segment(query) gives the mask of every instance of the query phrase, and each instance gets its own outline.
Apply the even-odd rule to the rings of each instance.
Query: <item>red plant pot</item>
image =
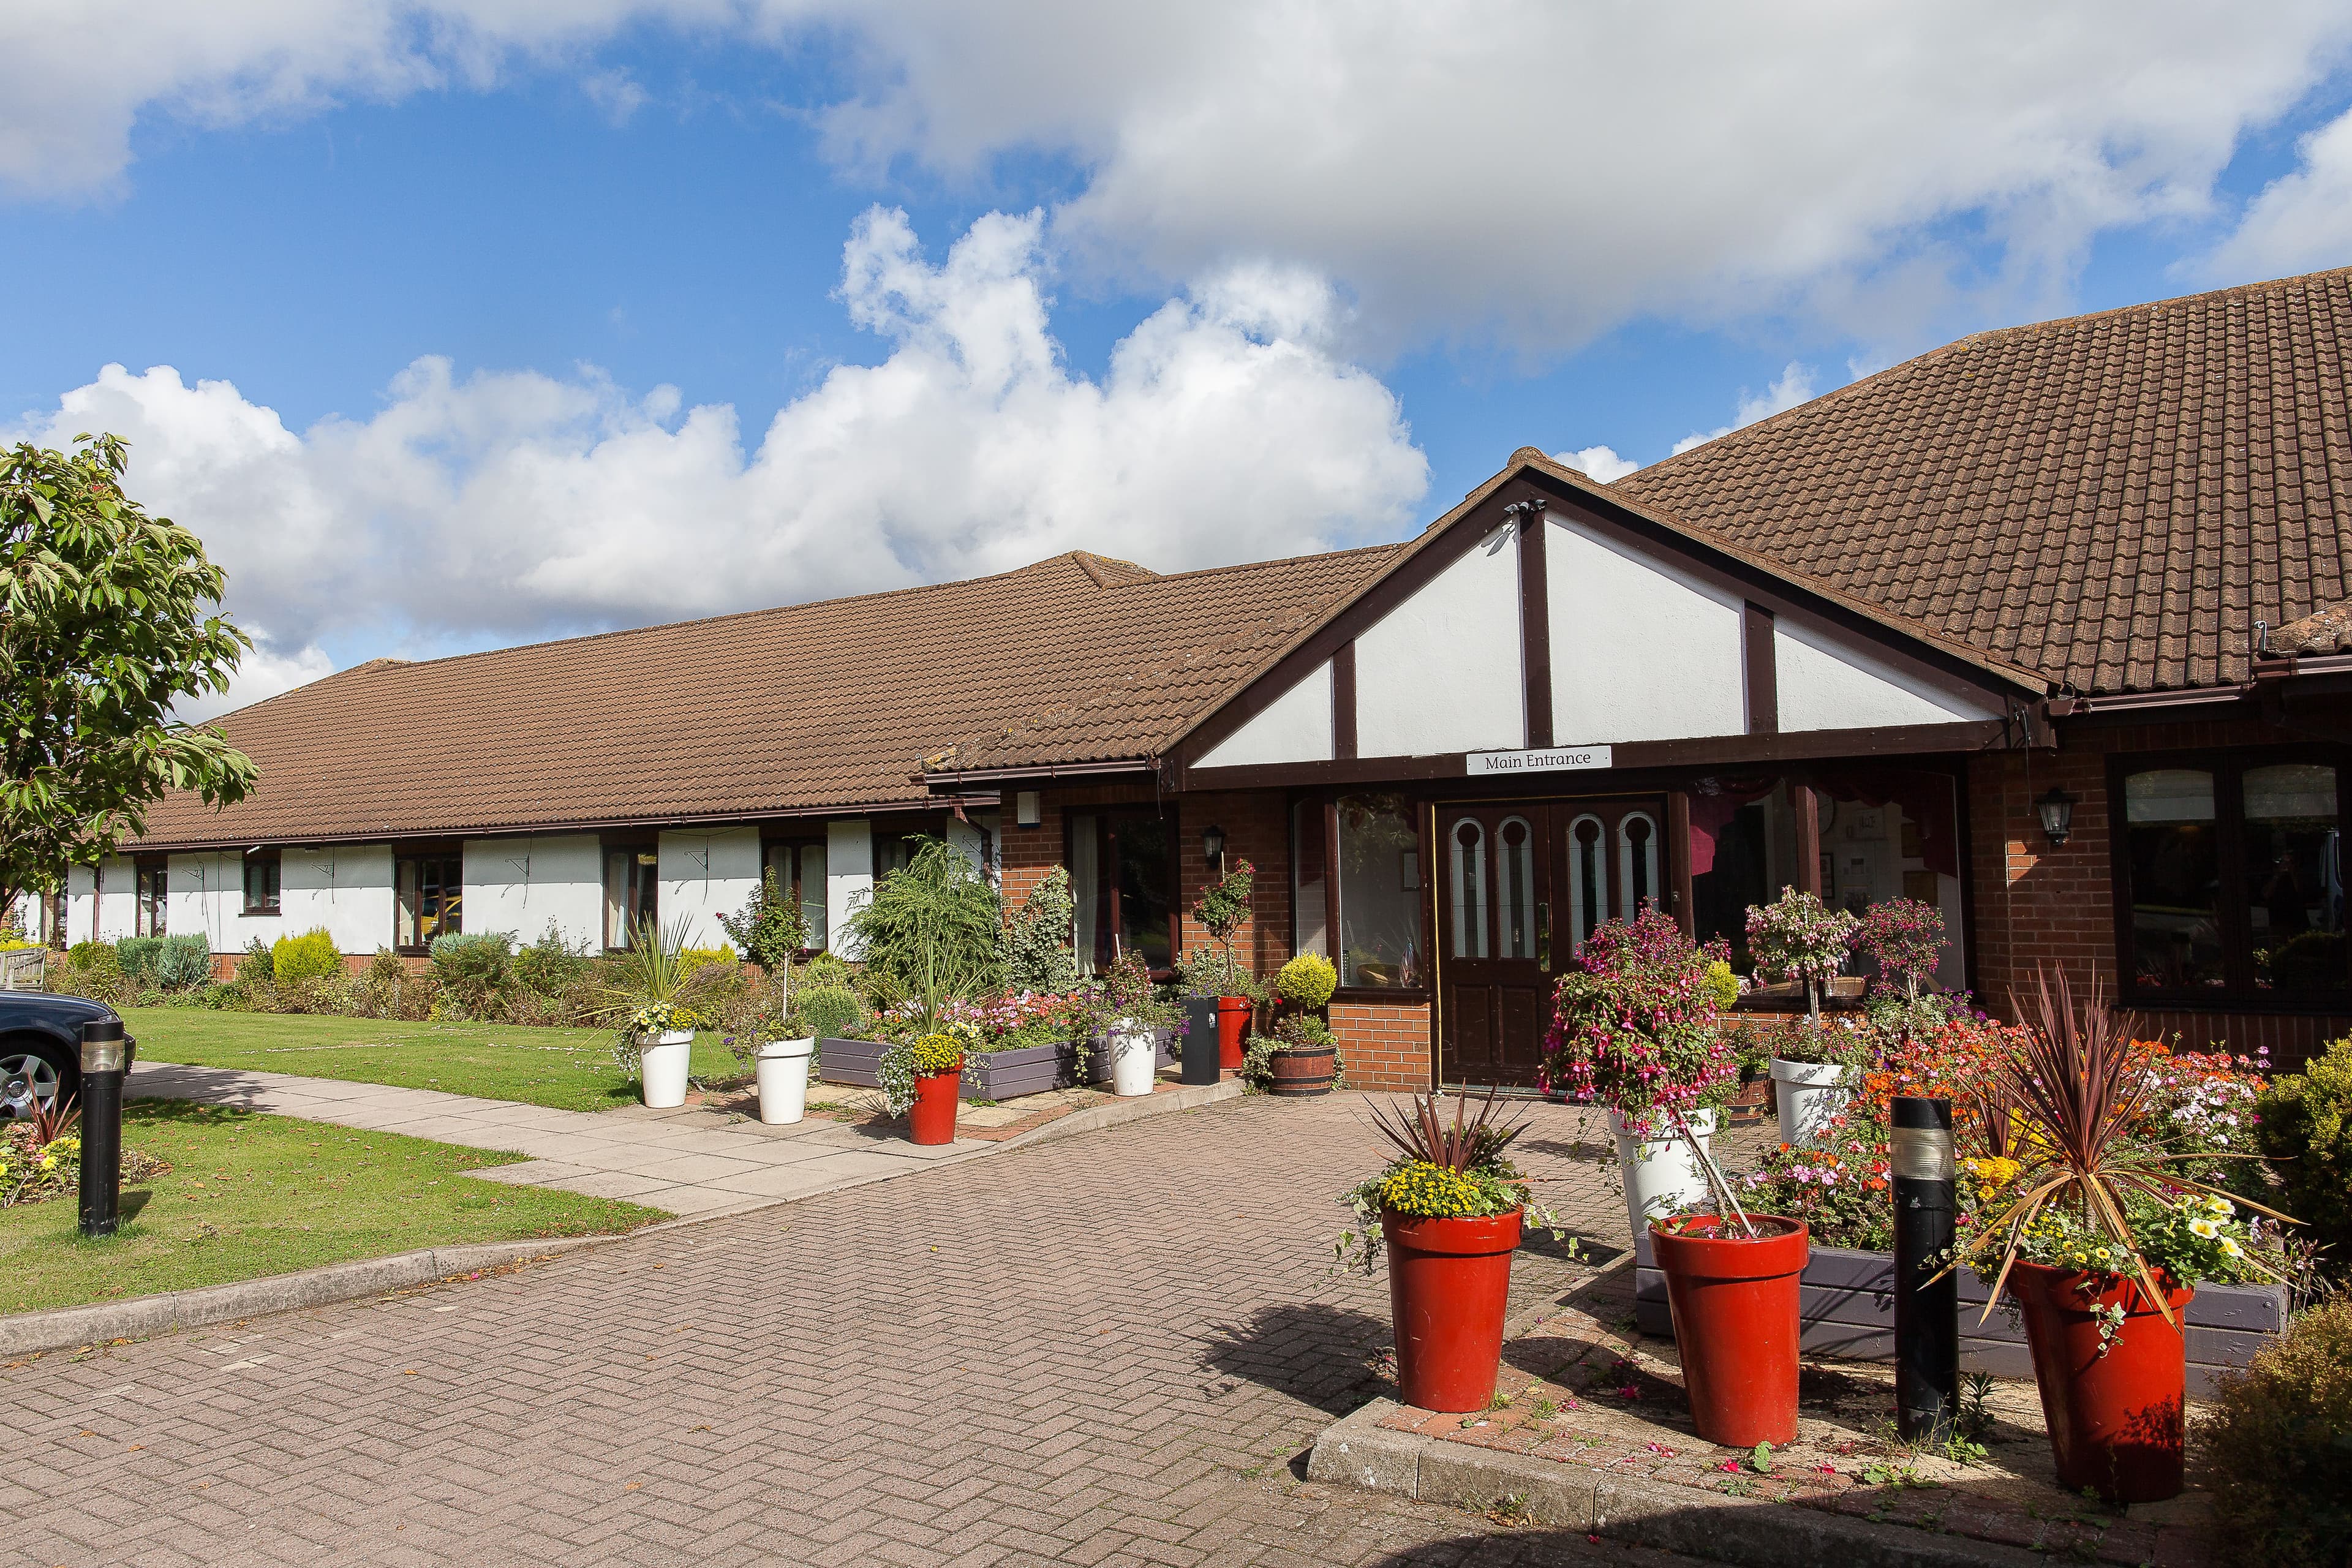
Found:
[[[2021,1308],[2061,1487],[2077,1493],[2087,1486],[2110,1504],[2154,1502],[2178,1496],[2183,1489],[2185,1347],[2179,1322],[2194,1289],[2179,1288],[2167,1293],[2173,1321],[2165,1319],[2137,1281],[2018,1262],[2012,1268],[2007,1284]],[[2099,1322],[2092,1308],[2122,1305],[2126,1318],[2101,1354]]]
[[[910,1138],[915,1144],[932,1145],[949,1144],[953,1141],[960,1097],[960,1068],[941,1073],[916,1076],[914,1079],[915,1100],[909,1110]]]
[[[1423,1218],[1388,1214],[1383,1215],[1402,1399],[1406,1405],[1438,1412],[1469,1412],[1487,1409],[1496,1384],[1512,1259],[1522,1233],[1522,1212],[1488,1217]]]
[[[1238,1070],[1244,1065],[1244,1037],[1254,1013],[1254,1005],[1246,997],[1221,996],[1217,1000],[1218,1040],[1221,1069]]]
[[[1798,1355],[1800,1344],[1800,1283],[1810,1252],[1809,1229],[1801,1221],[1761,1215],[1748,1216],[1761,1235],[1753,1240],[1708,1214],[1654,1224],[1649,1234],[1656,1261],[1666,1280],[1675,1336],[1691,1412],[1699,1436],[1722,1447],[1752,1447],[1759,1442],[1785,1445],[1798,1436]]]

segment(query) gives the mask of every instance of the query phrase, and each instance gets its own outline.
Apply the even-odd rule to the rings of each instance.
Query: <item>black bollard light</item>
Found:
[[[1214,1085],[1221,1080],[1217,1007],[1215,997],[1192,997],[1186,1001],[1187,1028],[1182,1039],[1181,1080],[1185,1085]]]
[[[1944,1272],[1956,1235],[1955,1155],[1949,1100],[1938,1098],[1900,1096],[1893,1100],[1890,1158],[1895,1214],[1895,1329],[1899,1433],[1908,1442],[1943,1443],[1950,1438],[1957,1409],[1958,1312],[1957,1272]]]
[[[86,1237],[112,1235],[118,1225],[121,1163],[122,1095],[127,1061],[123,1023],[118,1018],[82,1024],[80,1044],[80,1232]]]

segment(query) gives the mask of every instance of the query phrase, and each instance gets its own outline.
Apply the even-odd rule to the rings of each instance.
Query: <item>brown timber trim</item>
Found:
[[[1810,784],[1791,781],[1790,792],[1795,824],[1798,882],[1799,889],[1819,898],[1822,890],[1820,869],[1821,843],[1817,796]]]
[[[1686,935],[1694,935],[1695,891],[1689,856],[1690,834],[1689,795],[1685,790],[1673,790],[1666,795],[1666,829],[1665,861],[1672,887],[1673,910]]]
[[[1333,754],[1337,759],[1350,760],[1358,758],[1358,692],[1354,640],[1350,640],[1335,650],[1331,658],[1332,674],[1332,701]]]
[[[1544,748],[1554,744],[1554,731],[1546,554],[1547,524],[1543,510],[1521,513],[1518,524],[1518,567],[1520,593],[1526,742],[1529,748]]]
[[[1557,787],[1567,794],[1603,790],[1612,774],[1647,768],[1723,765],[1969,752],[2000,749],[2009,728],[2000,721],[1968,721],[1947,723],[1615,743],[1611,771],[1528,774],[1520,782],[1525,789]],[[1190,790],[1367,784],[1467,777],[1465,753],[1423,756],[1186,769],[1182,787]]]
[[[1773,612],[1749,600],[1743,606],[1743,643],[1748,732],[1752,735],[1774,734],[1780,731]]]
[[[1336,796],[1327,796],[1321,799],[1319,830],[1324,837],[1326,929],[1327,955],[1331,961],[1337,973],[1345,961],[1340,933],[1341,912],[1339,820]]]

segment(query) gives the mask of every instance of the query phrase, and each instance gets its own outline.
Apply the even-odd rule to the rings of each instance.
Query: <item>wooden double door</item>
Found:
[[[1670,872],[1663,798],[1611,798],[1438,805],[1435,856],[1441,1083],[1475,1087],[1534,1088],[1557,977],[1591,932],[1606,920],[1629,918],[1646,904],[1664,905]]]

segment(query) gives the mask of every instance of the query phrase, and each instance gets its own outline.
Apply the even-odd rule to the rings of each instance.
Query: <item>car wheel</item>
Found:
[[[46,1040],[18,1037],[0,1041],[0,1119],[27,1119],[34,1114],[36,1108],[47,1109],[74,1100],[79,1089],[79,1064],[64,1048]]]

